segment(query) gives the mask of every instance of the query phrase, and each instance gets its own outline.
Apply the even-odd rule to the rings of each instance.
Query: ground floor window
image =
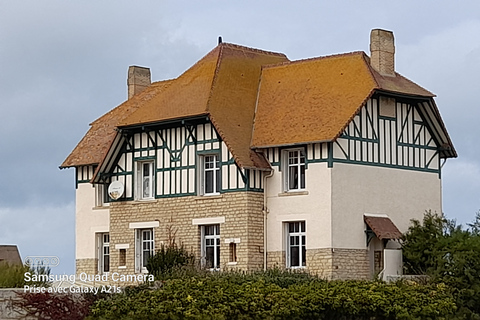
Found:
[[[136,272],[145,272],[147,271],[146,267],[148,260],[154,253],[154,238],[153,229],[149,228],[150,229],[136,229],[136,233],[135,258]]]
[[[204,266],[209,269],[220,269],[220,227],[219,223],[214,225],[208,225],[202,226],[202,257],[204,262]]]
[[[300,221],[298,222],[289,222],[285,224],[286,232],[286,260],[288,268],[306,267],[306,234],[305,221]]]
[[[109,233],[99,233],[97,235],[98,267],[98,273],[106,273],[110,271],[110,260]]]

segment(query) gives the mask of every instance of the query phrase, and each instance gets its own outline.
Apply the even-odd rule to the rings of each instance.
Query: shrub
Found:
[[[109,299],[99,300],[92,307],[92,319],[303,319],[357,319],[446,319],[454,313],[456,306],[446,286],[433,284],[427,285],[400,282],[392,284],[369,281],[325,281],[309,275],[277,271],[262,273],[223,273],[166,280],[161,288],[156,290],[147,289],[127,292],[113,296]]]
[[[29,272],[32,274],[41,274],[50,275],[50,269],[42,266],[38,266],[34,268],[27,265],[14,265],[4,262],[0,262],[0,288],[22,288],[26,285],[25,278],[25,273]],[[46,281],[41,281],[37,282],[33,282],[27,283],[30,285],[44,286],[48,286],[50,284]]]
[[[184,245],[178,246],[174,242],[166,246],[162,244],[160,248],[148,261],[146,268],[150,274],[154,275],[155,279],[158,280],[165,279],[177,275],[188,273],[189,270],[194,272],[195,266],[195,259],[194,255],[186,250],[183,246]]]

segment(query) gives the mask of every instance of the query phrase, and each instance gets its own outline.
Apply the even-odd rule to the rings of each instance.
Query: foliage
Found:
[[[189,271],[193,271],[195,268],[195,256],[184,248],[183,245],[177,246],[174,242],[166,246],[162,244],[160,248],[148,261],[146,267],[150,274],[154,275],[156,280],[165,279],[174,276],[182,275],[187,275]]]
[[[33,293],[20,293],[19,295],[22,299],[14,301],[14,306],[25,311],[25,317],[29,316],[36,319],[42,319],[61,320],[66,319],[67,314],[69,320],[83,320],[90,312],[90,308],[94,301],[99,298],[92,294],[88,295],[70,294]]]
[[[29,272],[33,275],[34,274],[40,275],[41,274],[46,275],[50,275],[50,269],[42,266],[38,266],[34,268],[27,265],[19,265],[2,262],[0,265],[0,288],[22,288],[26,285],[48,286],[49,283],[45,281],[33,282],[25,283],[25,273]]]
[[[468,319],[480,319],[480,235],[478,231],[478,224],[480,220],[477,213],[477,221],[469,226],[473,229],[465,230],[456,225],[454,221],[448,220],[443,217],[427,212],[422,223],[415,221],[404,236],[403,243],[404,264],[408,273],[428,275],[433,283],[445,283],[451,289],[459,308],[458,314]]]
[[[161,289],[128,290],[123,293],[96,302],[92,308],[92,319],[303,319],[445,319],[455,311],[455,304],[445,285],[422,285],[399,282],[394,284],[366,281],[335,281],[329,282],[306,274],[285,272],[276,270],[263,273],[225,273],[201,274],[191,277],[165,280]]]

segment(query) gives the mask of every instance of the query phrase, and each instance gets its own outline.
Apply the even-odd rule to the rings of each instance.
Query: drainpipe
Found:
[[[274,173],[274,169],[270,169],[270,171],[268,174],[264,175],[263,183],[264,195],[263,207],[264,227],[264,271],[268,270],[267,269],[267,217],[268,212],[267,201],[267,178],[268,178],[272,177]]]

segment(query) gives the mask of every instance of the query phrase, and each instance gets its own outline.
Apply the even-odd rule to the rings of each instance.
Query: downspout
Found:
[[[269,173],[265,175],[264,174],[263,185],[264,196],[263,207],[264,227],[264,271],[268,270],[267,269],[267,220],[268,210],[269,212],[267,205],[267,178],[273,177],[274,171],[272,168]]]

